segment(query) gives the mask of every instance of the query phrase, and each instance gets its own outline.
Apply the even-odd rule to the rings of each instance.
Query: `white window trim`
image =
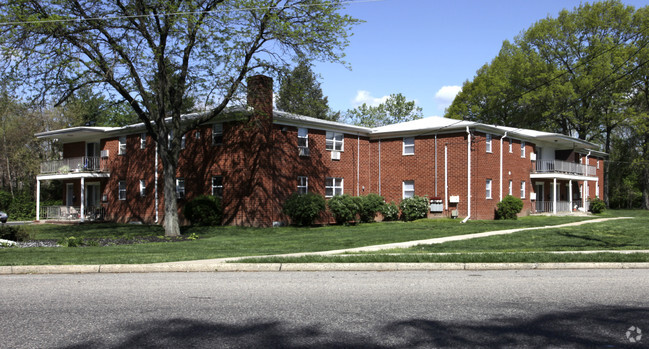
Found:
[[[186,135],[183,135],[181,138],[181,149],[185,149],[186,147]]]
[[[344,178],[340,177],[326,177],[325,182],[325,197],[327,198],[331,198],[331,197],[344,194]],[[333,195],[326,195],[327,189],[331,189]],[[336,186],[336,180],[340,180],[340,186]],[[333,181],[332,182],[332,185],[328,185],[329,180]],[[340,193],[336,194],[338,188]]]
[[[308,148],[309,146],[308,128],[298,128],[297,136],[298,140],[298,146],[301,147]],[[304,139],[305,143],[305,145],[301,146],[299,145],[299,141],[300,139]],[[302,130],[304,134],[302,135],[301,136],[301,132]]]
[[[223,142],[223,124],[221,123],[214,123],[216,124],[212,124],[212,145],[221,145]],[[216,137],[218,135],[220,135],[221,140],[217,144]]]
[[[492,179],[486,179],[486,184],[485,188],[486,192],[486,199],[492,199]]]
[[[307,194],[308,192],[308,177],[306,176],[298,176],[297,187],[297,192],[300,194]],[[304,180],[304,184],[302,184],[302,180]]]
[[[525,141],[521,141],[521,158],[525,158],[526,156],[526,152],[525,145],[526,145]]]
[[[509,186],[508,195],[513,195],[513,181],[511,180],[509,180]]]
[[[485,137],[486,137],[485,146],[486,144],[486,152],[488,153],[492,153],[492,135],[489,133],[487,133]]]
[[[508,143],[509,149],[508,147],[509,153],[513,153],[513,141],[510,137],[509,139],[509,145]]]
[[[224,189],[223,182],[223,176],[218,175],[216,176],[212,176],[211,181],[211,192],[212,196],[222,197],[223,195],[223,187]],[[214,185],[214,179],[220,177],[221,179],[221,184],[219,185]],[[220,187],[221,195],[216,195],[215,193],[216,189],[219,189]]]
[[[413,197],[415,194],[415,181],[413,180],[407,180],[402,182],[402,199],[407,199],[405,198]],[[409,186],[410,184],[412,185],[412,189],[407,189],[406,187],[407,183]],[[406,196],[406,193],[412,193],[412,195],[410,196]]]
[[[402,151],[402,155],[415,155],[415,137],[404,137],[403,140]],[[407,151],[407,149],[411,149],[411,151]],[[409,143],[410,140],[412,140],[412,143]]]
[[[126,199],[126,181],[124,180],[120,180],[118,183],[118,200],[123,201],[127,200]]]
[[[326,142],[325,147],[327,151],[338,151],[343,152],[344,150],[344,134],[340,132],[330,131],[326,131]],[[340,149],[337,149],[336,145],[340,143]],[[337,136],[340,136],[341,140],[336,140]],[[331,148],[329,145],[330,141],[331,143]]]
[[[525,199],[526,197],[526,181],[521,181],[521,199]]]
[[[140,136],[140,149],[145,149],[146,147],[146,133],[141,133]]]
[[[186,192],[185,189],[185,181],[184,177],[180,177],[176,178],[176,193],[177,199],[184,199],[185,197]],[[180,186],[180,184],[182,181],[182,186]]]
[[[140,187],[139,188],[139,192],[141,197],[145,197],[146,195],[146,186],[145,181],[144,179],[140,179],[139,182]]]
[[[118,155],[125,155],[126,153],[126,136],[120,136],[118,140]]]

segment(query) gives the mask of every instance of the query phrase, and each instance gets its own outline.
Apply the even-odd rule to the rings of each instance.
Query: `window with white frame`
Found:
[[[509,153],[513,153],[513,141],[510,137],[509,140],[508,140],[509,142],[508,144],[509,148],[508,146]]]
[[[600,161],[598,160],[596,160],[597,169],[600,169]]]
[[[120,180],[118,184],[118,199],[121,200],[126,200],[126,181],[124,180]]]
[[[126,136],[120,136],[119,139],[118,155],[122,155],[126,154]]]
[[[298,194],[304,194],[308,193],[308,177],[306,176],[298,176],[297,179],[297,190]]]
[[[597,198],[599,198],[599,194],[600,190],[599,181],[597,181],[596,184],[596,190],[595,194]]]
[[[184,178],[177,178],[176,181],[176,191],[177,199],[183,199],[185,196],[185,182]]]
[[[485,186],[486,199],[492,199],[492,180],[490,179],[486,179],[486,188]]]
[[[298,147],[303,148],[308,148],[308,129],[306,128],[298,128]]]
[[[213,176],[211,182],[211,191],[213,196],[222,197],[223,195],[223,177],[221,176]]]
[[[325,181],[325,197],[332,197],[338,195],[342,195],[343,193],[343,178],[327,177]]]
[[[195,139],[198,139],[196,140],[200,139],[201,134],[200,131],[201,130],[196,130],[195,133]]]
[[[486,144],[485,142],[486,147],[486,151],[487,153],[491,153],[492,151],[492,135],[488,133],[486,135]]]
[[[140,196],[143,197],[146,195],[146,186],[145,181],[144,179],[140,179],[139,182],[139,188]]]
[[[145,149],[146,145],[146,133],[141,133],[140,136],[140,149]]]
[[[403,181],[402,188],[402,199],[414,197],[415,193],[415,187],[414,180],[409,180],[407,181]]]
[[[415,153],[415,138],[413,137],[406,137],[404,138],[403,139],[403,150],[402,154],[405,155],[414,155]]]
[[[216,123],[212,125],[212,145],[221,145],[223,142],[223,124],[219,123]]]
[[[508,195],[513,195],[513,181],[511,180],[509,180]]]
[[[526,141],[521,141],[521,158],[525,158],[526,157],[525,142]]]
[[[525,199],[526,195],[526,182],[524,181],[521,182],[520,195],[521,199]]]
[[[336,132],[330,131],[326,131],[326,150],[335,151],[343,151],[344,149],[344,137],[343,133]]]
[[[186,135],[183,135],[181,138],[181,149],[185,149],[186,145]]]

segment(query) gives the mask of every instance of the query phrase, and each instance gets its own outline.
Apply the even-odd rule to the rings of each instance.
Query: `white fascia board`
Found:
[[[80,172],[78,173],[56,174],[41,174],[37,175],[37,180],[61,180],[66,179],[87,178],[109,178],[111,173],[104,173],[106,172],[98,173],[88,173]]]
[[[559,180],[567,180],[588,181],[598,181],[598,177],[591,176],[575,175],[556,173],[530,173],[530,179],[553,179],[555,178]]]
[[[371,132],[370,128],[325,120],[279,111],[274,111],[274,115],[273,120],[274,124],[288,126],[300,127],[328,131],[334,131],[368,137]]]

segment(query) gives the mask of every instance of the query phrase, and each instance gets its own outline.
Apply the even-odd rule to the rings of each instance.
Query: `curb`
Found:
[[[560,270],[577,269],[581,270],[592,269],[649,269],[649,263],[249,263],[170,263],[168,264],[142,264],[88,265],[0,266],[0,275],[49,274],[84,274],[107,273],[153,273],[176,272],[289,272],[312,271],[431,271],[468,270],[473,271],[484,270]]]

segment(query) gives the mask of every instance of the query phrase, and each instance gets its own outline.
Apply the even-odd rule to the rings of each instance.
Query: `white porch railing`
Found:
[[[557,207],[556,212],[570,212],[574,210],[572,209],[579,210],[582,206],[582,200],[576,200],[571,202],[567,201],[556,201]],[[553,207],[554,209],[554,201],[536,201],[536,213],[543,213],[554,212]],[[589,207],[589,201],[586,201],[586,207],[585,211],[588,211]]]
[[[42,206],[40,209],[40,219],[49,220],[81,220],[81,211],[79,206]],[[105,213],[105,208],[99,206],[95,207],[91,206],[84,208],[85,220],[95,221],[96,220],[103,220]]]
[[[560,173],[573,174],[587,176],[596,176],[596,167],[577,163],[555,160],[538,160],[536,163],[536,173]]]
[[[41,173],[44,174],[58,173],[63,174],[71,172],[109,172],[108,159],[99,157],[87,157],[83,157],[67,158],[59,160],[48,161],[41,163]]]

